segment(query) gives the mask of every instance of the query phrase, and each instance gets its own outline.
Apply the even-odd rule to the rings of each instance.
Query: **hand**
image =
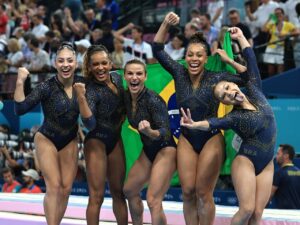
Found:
[[[73,86],[74,90],[75,89],[77,96],[78,97],[84,96],[86,92],[85,85],[84,83],[75,83]]]
[[[142,133],[148,136],[149,136],[150,131],[151,133],[151,128],[150,124],[147,120],[143,120],[139,122],[138,126],[138,130]]]
[[[19,67],[18,70],[18,75],[17,80],[23,83],[24,83],[27,78],[29,74],[29,71],[24,67]]]
[[[71,17],[71,10],[67,7],[64,8],[64,13],[67,18]]]
[[[183,108],[179,109],[181,110],[182,116],[180,121],[180,125],[188,128],[193,129],[193,126],[194,122],[191,117],[191,113],[189,109],[187,109],[187,113],[185,112]]]
[[[169,25],[175,26],[175,25],[179,24],[180,18],[178,15],[172,12],[169,12],[166,16],[164,20],[164,22],[165,22]]]
[[[229,63],[231,60],[228,56],[226,52],[227,51],[225,51],[221,49],[217,49],[215,53],[215,54],[219,54],[221,58],[222,61],[226,63]]]
[[[244,37],[243,33],[240,28],[236,27],[231,27],[233,28],[229,28],[228,30],[230,33],[230,37],[234,40],[236,40],[242,37]]]
[[[128,31],[129,30],[135,27],[136,26],[132,23],[128,23],[127,26]]]

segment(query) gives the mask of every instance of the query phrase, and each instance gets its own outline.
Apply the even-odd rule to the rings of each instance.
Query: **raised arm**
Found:
[[[171,12],[166,15],[166,16],[154,38],[153,49],[154,56],[158,61],[164,68],[166,70],[174,77],[176,74],[184,68],[183,66],[171,58],[164,50],[164,43],[166,39],[169,30],[172,25],[177,25],[179,22],[179,18],[175,13]]]
[[[175,13],[171,12],[165,16],[165,18],[160,27],[154,38],[154,42],[159,43],[165,43],[167,35],[168,35],[168,30],[169,32],[170,27],[178,24],[180,19]]]
[[[230,58],[229,57],[225,51],[221,49],[217,49],[215,53],[220,55],[222,61],[226,63],[227,64],[231,65],[237,72],[238,73],[242,73],[246,71],[247,69],[246,67],[242,65]]]
[[[134,24],[132,23],[128,23],[127,25],[114,32],[113,31],[113,35],[114,37],[122,42],[124,41],[124,38],[123,33],[125,33],[127,31],[131,30],[134,26]]]
[[[231,34],[231,38],[238,41],[242,49],[242,52],[243,56],[247,63],[247,71],[241,75],[242,79],[246,82],[250,81],[252,83],[260,89],[261,89],[261,80],[259,70],[257,64],[256,57],[253,50],[250,45],[246,38],[244,36],[242,32],[239,28],[233,27],[234,28],[229,28],[229,30]]]
[[[15,108],[15,112],[17,115],[21,115],[29,111],[40,102],[44,95],[47,90],[47,85],[42,84],[38,85],[35,89],[33,89],[31,93],[25,98],[24,89],[24,84],[29,74],[29,71],[24,67],[20,67],[18,70],[18,74],[16,84],[16,88],[14,93],[14,97],[15,105],[14,103]]]

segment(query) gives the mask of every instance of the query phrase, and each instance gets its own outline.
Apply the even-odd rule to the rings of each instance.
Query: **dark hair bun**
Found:
[[[211,55],[210,46],[207,42],[205,36],[204,38],[203,32],[196,32],[196,33],[192,35],[189,41],[189,44],[202,44],[204,47],[206,51],[208,57],[209,56]]]

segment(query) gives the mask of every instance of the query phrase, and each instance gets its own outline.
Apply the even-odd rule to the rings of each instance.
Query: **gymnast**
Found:
[[[225,156],[224,145],[224,139],[220,131],[216,129],[209,131],[193,130],[182,126],[177,148],[177,154],[178,172],[183,194],[183,208],[186,225],[212,225],[215,217],[215,207],[213,197],[213,191],[218,178],[219,172]],[[179,23],[179,17],[173,12],[167,14],[158,31],[154,39],[154,44],[153,49],[155,57],[164,68],[172,75],[175,82],[177,105],[179,108],[190,109],[194,120],[202,120],[208,117],[216,117],[219,104],[218,100],[213,98],[211,90],[211,86],[221,80],[240,80],[239,76],[231,75],[226,72],[218,73],[205,70],[204,66],[208,58],[209,52],[209,46],[203,37],[198,32],[190,38],[185,57],[187,68],[174,60],[164,51],[164,42],[171,25],[175,25]],[[245,72],[247,68],[230,59],[224,51],[219,49],[217,52],[224,62],[234,67],[238,73]]]
[[[181,125],[190,129],[208,130],[223,129],[233,129],[243,140],[237,155],[233,161],[231,171],[234,186],[239,202],[239,210],[234,216],[231,222],[232,225],[241,225],[243,224],[256,225],[260,224],[263,211],[269,199],[271,193],[273,174],[274,170],[273,165],[273,160],[276,137],[276,125],[274,115],[270,105],[262,92],[261,81],[254,53],[252,49],[239,28],[232,28],[235,38],[238,39],[243,50],[243,55],[249,55],[246,57],[247,65],[247,72],[240,74],[245,84],[245,95],[235,83],[224,81],[218,82],[214,87],[213,92],[216,99],[227,105],[233,105],[233,110],[229,114],[222,118],[208,117],[208,119],[196,122],[192,119],[192,115],[189,109],[185,110],[181,108],[182,116],[181,121]]]
[[[69,195],[77,172],[78,151],[77,146],[78,116],[80,114],[84,123],[88,129],[92,129],[95,125],[92,114],[85,97],[85,87],[83,78],[74,75],[77,64],[75,51],[72,44],[63,42],[58,49],[55,64],[57,75],[39,84],[29,95],[25,97],[24,90],[24,83],[29,74],[28,70],[23,67],[19,67],[14,96],[16,114],[21,115],[29,111],[39,103],[41,103],[44,115],[44,122],[34,137],[34,141],[39,165],[46,184],[46,193],[44,199],[44,209],[47,222],[48,225],[56,225],[60,224],[65,212],[68,202]]]
[[[109,72],[112,68],[112,62],[109,56],[108,50],[102,45],[92,45],[87,50],[84,57],[83,68],[83,74],[87,79],[87,99],[96,121],[96,128],[88,133],[85,139],[84,151],[86,163],[87,177],[89,192],[89,198],[86,216],[88,225],[94,225],[99,224],[99,219],[100,209],[103,202],[105,190],[105,182],[107,178],[111,195],[113,200],[113,210],[118,224],[123,225],[128,224],[127,207],[123,191],[123,186],[125,178],[125,155],[121,137],[121,126],[125,118],[124,95],[124,90],[121,76],[115,72]]]
[[[169,119],[166,103],[159,95],[145,87],[144,83],[147,77],[146,68],[145,64],[136,58],[126,63],[124,70],[124,75],[128,88],[125,94],[125,103],[126,111],[129,122],[132,127],[138,130],[143,144],[143,148],[139,157],[131,169],[124,187],[124,193],[128,200],[132,220],[134,225],[143,225],[143,204],[140,196],[140,192],[146,184],[148,184],[147,197],[147,202],[151,215],[152,225],[158,225],[167,224],[166,217],[163,211],[162,202],[164,195],[168,189],[171,178],[176,169],[176,145],[170,130]]]

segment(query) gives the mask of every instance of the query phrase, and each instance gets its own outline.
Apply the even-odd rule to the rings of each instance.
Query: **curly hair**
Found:
[[[94,75],[90,74],[89,66],[90,68],[91,57],[92,55],[98,52],[105,52],[107,55],[110,61],[111,61],[110,55],[106,47],[102,45],[91,45],[87,50],[84,55],[83,60],[82,72],[83,76],[89,79],[91,79],[93,76]]]

